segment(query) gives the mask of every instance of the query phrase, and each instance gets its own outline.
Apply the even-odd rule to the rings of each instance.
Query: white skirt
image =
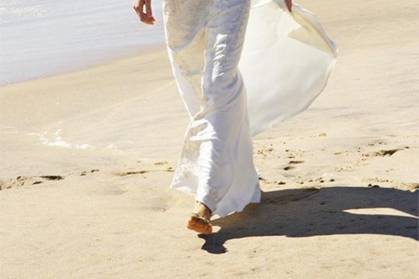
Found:
[[[222,217],[234,212],[238,212],[251,202],[260,202],[261,194],[258,177],[253,161],[252,136],[270,127],[276,122],[290,117],[306,109],[324,88],[336,59],[336,48],[312,14],[294,3],[293,13],[288,12],[283,0],[163,0],[165,34],[168,53],[178,90],[190,118],[190,122],[185,133],[183,146],[170,187],[195,195],[195,199],[207,205],[216,216]]]

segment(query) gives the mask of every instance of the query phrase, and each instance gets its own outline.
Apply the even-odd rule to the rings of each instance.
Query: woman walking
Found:
[[[190,118],[190,122],[185,133],[183,148],[170,187],[195,195],[195,208],[187,223],[188,228],[197,232],[207,234],[212,232],[210,218],[215,215],[222,217],[234,212],[242,211],[247,204],[260,202],[261,196],[258,176],[253,161],[252,136],[270,126],[274,122],[303,110],[322,90],[320,80],[314,85],[318,87],[314,91],[312,81],[308,85],[300,80],[291,91],[303,91],[304,96],[313,95],[309,97],[290,97],[286,102],[297,98],[296,104],[290,104],[294,109],[288,110],[274,107],[272,101],[282,103],[287,96],[282,94],[289,91],[293,81],[288,82],[289,77],[283,78],[278,70],[265,67],[263,72],[254,72],[260,68],[258,61],[264,62],[267,55],[276,58],[268,52],[282,45],[274,43],[270,46],[255,45],[256,41],[267,42],[275,38],[275,32],[265,37],[257,37],[246,47],[248,22],[251,11],[256,10],[249,37],[263,35],[269,27],[258,31],[254,28],[262,27],[266,22],[262,19],[275,9],[288,14],[289,19],[293,6],[290,0],[163,0],[163,18],[168,53],[177,87]],[[155,20],[151,8],[151,0],[135,0],[133,6],[143,23],[153,24]],[[306,37],[298,33],[295,40],[301,43]],[[282,20],[283,30],[287,31],[292,24],[285,25]],[[304,74],[304,66],[299,65],[299,73]],[[254,81],[259,79],[267,81],[270,85]],[[320,69],[323,78],[329,74]],[[279,87],[274,84],[287,82]],[[286,50],[287,46],[283,44],[282,49]],[[291,75],[294,70],[289,68]],[[305,84],[302,90],[300,84]],[[245,62],[241,62],[242,55]]]

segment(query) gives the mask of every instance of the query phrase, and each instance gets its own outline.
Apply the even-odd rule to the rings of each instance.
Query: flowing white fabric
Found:
[[[185,133],[183,146],[170,187],[196,195],[195,199],[204,203],[212,210],[213,214],[221,217],[242,210],[250,202],[260,202],[261,195],[258,178],[253,161],[252,136],[268,128],[278,121],[289,117],[307,108],[325,86],[336,57],[336,48],[312,14],[296,4],[290,14],[282,0],[164,0],[163,4],[165,33],[169,57],[178,89],[190,118],[190,122]]]
[[[328,36],[314,15],[299,5],[294,3],[291,14],[287,9],[283,0],[253,0],[242,56],[239,67],[247,89],[249,118],[252,136],[270,127],[275,123],[288,118],[306,109],[323,90],[336,61],[337,49],[333,41]]]

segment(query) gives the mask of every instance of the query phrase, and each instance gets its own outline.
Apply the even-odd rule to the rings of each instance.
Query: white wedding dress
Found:
[[[260,202],[261,194],[258,178],[253,162],[253,153],[251,137],[270,127],[276,122],[286,119],[306,109],[323,90],[336,60],[337,52],[335,45],[329,38],[313,14],[295,3],[291,14],[282,0],[164,0],[163,4],[165,33],[169,57],[180,95],[191,119],[184,136],[184,145],[170,187],[196,195],[195,199],[204,203],[219,217],[243,210],[246,205],[252,202]]]

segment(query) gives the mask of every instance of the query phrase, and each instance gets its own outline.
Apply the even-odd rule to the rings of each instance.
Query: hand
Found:
[[[285,0],[286,5],[289,11],[292,12],[292,0]]]
[[[147,24],[154,24],[155,20],[152,14],[151,4],[151,0],[134,0],[133,3],[133,8],[139,17],[141,21]],[[144,9],[145,7],[145,11],[144,13]]]

